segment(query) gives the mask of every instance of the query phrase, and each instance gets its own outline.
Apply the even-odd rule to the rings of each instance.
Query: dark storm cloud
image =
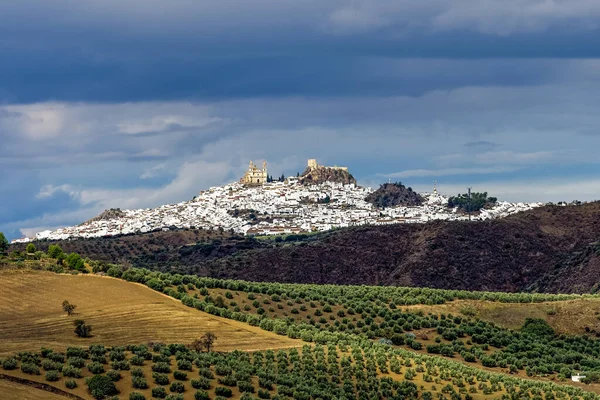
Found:
[[[440,176],[459,184],[474,180],[485,182],[502,177],[509,183],[488,186],[496,193],[536,201],[541,192],[553,200],[562,181],[550,190],[542,178],[572,179],[572,191],[586,197],[598,184],[583,181],[600,170],[596,155],[600,80],[600,2],[594,0],[547,1],[543,0],[431,0],[424,2],[409,0],[246,0],[22,0],[0,3],[0,185],[7,200],[0,212],[0,229],[12,237],[42,229],[81,222],[108,207],[147,207],[188,199],[202,189],[235,179],[251,159],[268,159],[271,172],[289,174],[302,169],[308,157],[327,163],[349,165],[361,182],[378,182],[384,177],[401,177],[417,188]],[[522,181],[541,183],[530,187]]]
[[[545,4],[537,0],[521,2],[522,14],[515,13],[513,1],[490,3],[489,7],[501,12],[492,18],[475,1],[455,2],[432,1],[425,5],[404,1],[355,2],[353,6],[338,0],[297,2],[285,1],[147,1],[94,1],[24,0],[0,5],[0,49],[7,63],[0,64],[0,101],[10,102],[65,101],[124,101],[186,99],[223,99],[235,97],[303,95],[307,96],[420,95],[433,87],[452,88],[464,84],[465,79],[444,79],[432,74],[427,82],[410,80],[410,70],[405,78],[368,75],[369,69],[361,67],[370,59],[370,66],[377,69],[377,59],[412,58],[471,58],[600,57],[600,39],[597,22],[600,11],[593,1],[574,1],[568,9],[557,6],[544,9]],[[475,84],[503,84],[508,82],[536,80],[533,71],[506,70],[492,69]]]

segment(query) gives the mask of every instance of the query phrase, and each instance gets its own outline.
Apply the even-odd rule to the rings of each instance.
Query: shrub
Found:
[[[237,385],[237,382],[235,378],[231,375],[227,375],[218,379],[218,382],[224,385],[234,387]]]
[[[209,400],[210,398],[209,394],[206,391],[202,390],[197,390],[194,395],[194,399],[197,400]]]
[[[135,355],[129,360],[132,365],[141,366],[144,364],[145,359],[142,357],[138,355]]]
[[[111,351],[109,355],[111,361],[122,361],[126,359],[126,355],[125,352],[119,349],[114,349],[116,350]]]
[[[153,372],[166,373],[170,373],[171,371],[170,365],[164,362],[159,362],[159,363],[152,365],[152,370]]]
[[[80,357],[86,359],[89,357],[88,353],[84,349],[77,347],[68,347],[66,353],[66,357],[69,358],[76,357]],[[64,358],[63,361],[64,363]]]
[[[228,398],[232,396],[232,391],[230,388],[224,387],[216,387],[215,390],[215,394],[218,396],[220,396]]]
[[[187,373],[177,370],[173,373],[175,379],[177,380],[184,381],[188,379],[187,377]]]
[[[131,392],[129,396],[129,400],[144,400],[146,399],[144,395],[138,392]]]
[[[124,360],[125,361],[113,361],[111,364],[111,368],[115,370],[121,370],[126,371],[130,369],[130,365],[128,361]]]
[[[48,357],[49,359],[54,362],[61,363],[61,364],[65,362],[65,355],[61,353],[52,353],[48,355]]]
[[[58,371],[54,370],[48,370],[45,375],[45,379],[50,382],[54,382],[60,379],[60,375]]]
[[[214,379],[214,375],[210,369],[208,368],[200,368],[198,372],[199,374],[199,376],[204,377],[208,379]]]
[[[87,367],[90,372],[94,374],[100,374],[105,372],[105,368],[104,367],[101,363],[97,362],[92,362],[88,364]]]
[[[85,365],[85,361],[83,358],[79,357],[72,357],[67,360],[67,364],[68,364],[77,368],[81,368]]]
[[[179,370],[192,371],[192,364],[191,362],[187,360],[182,359],[177,361],[177,367]]]
[[[82,320],[75,320],[74,323],[75,329],[74,331],[77,336],[81,338],[87,338],[91,336],[92,326],[87,324]]]
[[[273,389],[273,383],[270,379],[263,377],[259,377],[259,386],[266,389],[271,390]]]
[[[5,359],[2,363],[2,367],[6,370],[13,370],[17,368],[18,362],[16,359],[12,358],[7,358],[9,359]]]
[[[232,369],[230,366],[223,364],[219,364],[215,365],[215,373],[220,376],[224,376],[228,375],[232,373]]]
[[[135,368],[131,370],[131,375],[135,377],[144,377],[144,373],[142,369],[140,368]]]
[[[184,400],[184,399],[183,395],[179,394],[170,394],[164,399],[167,400]]]
[[[174,393],[182,393],[185,391],[185,387],[183,383],[181,382],[173,382],[170,386],[170,391]]]
[[[67,365],[62,368],[62,372],[65,377],[77,378],[81,378],[82,374],[82,373],[81,369],[71,366]]]
[[[118,394],[118,391],[113,381],[109,376],[101,375],[96,375],[92,377],[87,379],[86,382],[88,389],[96,399],[100,399],[108,396],[112,396]]]
[[[66,380],[65,382],[65,386],[69,389],[75,389],[78,385],[76,381],[72,379],[70,380]],[[99,398],[99,397],[94,396],[94,397]]]
[[[166,396],[167,398],[167,392],[164,387],[156,387],[152,389],[152,397],[155,398],[164,399]]]
[[[164,284],[161,280],[154,278],[146,282],[146,285],[152,289],[157,291],[162,292],[164,289]]]
[[[116,382],[120,380],[121,379],[121,375],[119,371],[115,370],[109,370],[105,375],[111,379],[111,381]]]
[[[146,389],[148,388],[148,384],[146,379],[144,377],[138,376],[133,376],[132,379],[132,387],[136,389]]]
[[[200,377],[199,379],[192,379],[191,382],[192,387],[196,389],[202,389],[206,390],[210,389],[210,380],[204,377]]]
[[[270,399],[271,397],[269,391],[263,389],[259,389],[258,392],[258,397],[262,399]]]
[[[49,348],[42,347],[40,352],[43,358],[47,358],[53,351],[52,349],[47,349]]]
[[[238,381],[238,385],[240,392],[244,393],[254,393],[255,391],[255,389],[253,385],[249,382],[244,381],[240,381],[239,383]]]
[[[544,319],[534,318],[526,318],[525,322],[521,328],[521,332],[527,333],[538,336],[547,337],[551,337],[555,334],[554,330]]]
[[[153,378],[155,383],[159,385],[167,385],[170,383],[169,378],[170,377],[166,374],[165,374],[154,372],[152,375]]]

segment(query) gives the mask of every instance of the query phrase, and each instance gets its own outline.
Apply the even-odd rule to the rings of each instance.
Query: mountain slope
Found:
[[[93,242],[104,247],[103,258],[109,260],[116,255],[133,265],[163,270],[173,270],[215,277],[262,281],[387,285],[402,285],[473,290],[514,291],[527,290],[557,292],[587,292],[596,290],[595,282],[600,281],[600,260],[595,242],[600,238],[600,201],[579,206],[547,206],[500,219],[480,222],[437,221],[424,224],[401,224],[385,226],[363,226],[322,233],[312,236],[293,236],[286,240],[278,239],[258,240],[240,236],[196,237],[193,231],[181,231],[189,237],[185,246],[176,240],[177,232],[152,233],[152,245],[141,249],[130,243],[125,251],[116,252],[117,244],[130,238],[65,241],[60,244],[66,250],[89,254]],[[131,237],[140,242],[144,235]]]
[[[595,259],[582,258],[579,262],[568,264],[569,260],[578,252],[583,251],[600,236],[600,202],[577,207],[547,207],[497,220],[477,223],[440,221],[421,225],[396,225],[381,227],[365,227],[349,229],[322,236],[317,240],[284,247],[254,249],[226,258],[210,260],[195,267],[195,271],[203,275],[257,280],[292,282],[403,285],[474,290],[512,291],[529,290],[588,292],[593,289],[593,284],[600,279],[600,267]]]

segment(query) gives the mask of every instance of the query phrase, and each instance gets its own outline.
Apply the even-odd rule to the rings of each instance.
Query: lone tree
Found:
[[[29,243],[26,247],[26,251],[28,254],[32,254],[36,252],[36,247],[33,243]]]
[[[213,345],[216,339],[216,335],[212,332],[208,332],[200,338],[193,341],[189,346],[193,350],[200,352],[205,351],[210,352]]]
[[[74,322],[75,328],[74,333],[79,337],[83,338],[87,338],[91,336],[92,326],[90,325],[84,324],[86,323],[82,320],[75,320]]]
[[[74,313],[73,312],[77,306],[73,304],[70,304],[66,299],[64,302],[63,300],[62,306],[63,310],[70,316]]]
[[[3,232],[0,232],[0,254],[4,254],[7,250],[9,246],[9,243],[5,236]]]
[[[202,336],[201,340],[207,352],[210,352],[213,345],[217,338],[215,334],[211,332],[208,332]]]
[[[61,247],[57,245],[51,245],[48,247],[47,254],[52,258],[63,259],[66,257]]]

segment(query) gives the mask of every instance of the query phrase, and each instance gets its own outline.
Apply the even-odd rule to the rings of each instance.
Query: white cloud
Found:
[[[411,178],[434,177],[462,175],[498,174],[517,171],[519,169],[515,167],[509,167],[497,166],[499,167],[458,168],[428,169],[407,170],[399,172],[386,174],[382,174],[383,177],[388,178]]]
[[[149,119],[128,121],[117,123],[118,131],[124,134],[134,135],[144,133],[154,133],[195,129],[200,129],[212,124],[224,122],[221,118],[214,117],[204,118],[195,118],[190,116],[174,115],[169,115],[165,116],[154,116]]]
[[[147,179],[155,177],[160,175],[166,168],[166,163],[163,163],[156,165],[145,171],[140,175],[140,179]]]
[[[77,194],[77,190],[68,184],[58,185],[60,186],[48,185],[44,185],[40,190],[36,196],[36,198],[41,199],[53,197],[56,193],[61,192],[68,193],[71,197],[75,197]]]
[[[78,194],[82,207],[90,206],[99,207],[103,209],[115,207],[131,209],[154,207],[163,204],[174,203],[191,199],[202,189],[211,186],[225,183],[231,177],[232,169],[230,165],[224,162],[208,162],[201,160],[184,162],[179,168],[174,179],[164,186],[157,188],[109,189],[101,188],[82,189]]]

